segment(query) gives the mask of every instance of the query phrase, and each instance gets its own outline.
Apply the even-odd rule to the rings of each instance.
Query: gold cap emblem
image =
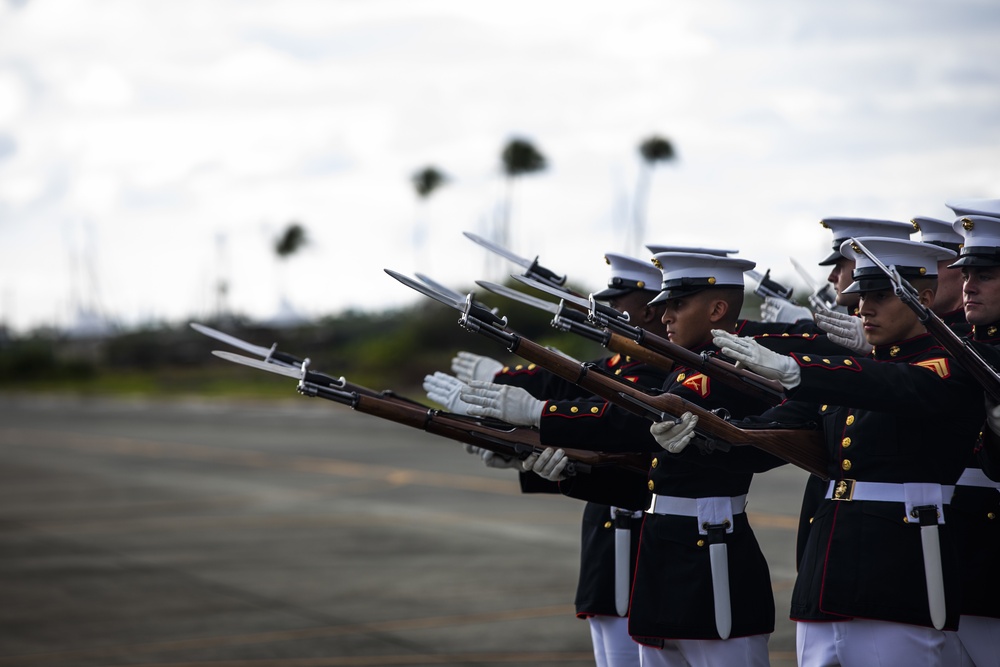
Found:
[[[911,219],[910,222],[914,230],[918,232],[922,230],[919,224],[915,219]]]
[[[826,220],[820,220],[819,224],[824,228],[829,229],[829,227],[825,221]]]
[[[962,218],[962,226],[965,231],[971,231],[974,227],[974,223],[971,219],[967,218]]]
[[[662,270],[663,268],[661,262],[655,257],[651,259],[651,260],[654,266],[659,269]]]
[[[857,243],[852,242],[851,247],[853,251],[857,254],[861,254],[861,250]]]
[[[610,265],[612,263],[606,254],[604,257],[606,264]]]

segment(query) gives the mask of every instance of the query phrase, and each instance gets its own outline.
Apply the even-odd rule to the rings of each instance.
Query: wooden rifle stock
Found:
[[[545,448],[540,444],[538,432],[533,429],[439,411],[387,392],[381,393],[345,382],[339,387],[302,381],[299,391],[306,395],[320,397],[350,406],[357,411],[491,451],[506,457],[523,460],[532,453],[541,453]],[[613,466],[641,475],[643,480],[647,477],[650,455],[640,453],[613,453],[567,448],[562,448],[571,462],[575,473],[590,472],[593,467]]]
[[[643,390],[636,385],[599,372],[592,365],[579,363],[561,356],[524,337],[511,334],[510,351],[566,380],[578,385],[598,396],[637,415],[652,419],[667,415],[677,418],[687,411],[700,417],[696,430],[701,435],[735,445],[752,445],[825,479],[829,477],[827,467],[828,457],[820,431],[809,430],[763,429],[742,429],[715,414],[680,397],[669,393],[654,394]]]

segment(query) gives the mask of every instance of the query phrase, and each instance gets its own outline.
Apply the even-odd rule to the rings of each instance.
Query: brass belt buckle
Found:
[[[843,479],[838,481],[833,491],[831,500],[842,501],[852,501],[855,485],[855,480],[851,479]]]

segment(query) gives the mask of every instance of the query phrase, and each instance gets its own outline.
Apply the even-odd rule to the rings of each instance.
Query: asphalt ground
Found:
[[[521,495],[513,471],[487,469],[460,444],[364,415],[326,401],[296,396],[291,387],[288,401],[259,402],[123,400],[0,395],[0,667],[135,665],[163,667],[285,667],[435,665],[593,665],[588,624],[574,617],[572,604],[578,570],[581,502],[558,496]],[[772,666],[794,666],[794,628],[786,616],[794,572],[794,534],[805,473],[787,466],[757,477],[750,492],[749,516],[770,564],[778,616],[770,644]]]

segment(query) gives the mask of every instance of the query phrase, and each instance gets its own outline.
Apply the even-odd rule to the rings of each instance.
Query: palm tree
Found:
[[[669,140],[657,135],[652,135],[641,142],[638,147],[638,151],[642,160],[638,174],[633,205],[633,218],[630,233],[626,235],[626,252],[634,253],[641,252],[645,237],[646,209],[648,204],[649,192],[652,172],[658,163],[676,160],[676,155],[673,145]]]
[[[295,312],[285,292],[285,284],[283,268],[284,261],[296,254],[309,243],[308,237],[305,228],[297,222],[291,221],[274,243],[274,251],[279,262],[279,311],[274,321],[278,324],[294,324],[301,320],[301,316]]]
[[[501,246],[509,247],[510,241],[510,223],[512,216],[512,208],[513,188],[516,179],[520,176],[545,170],[547,166],[546,158],[529,140],[521,138],[511,138],[502,150],[501,157],[503,170],[506,178],[506,193],[504,207],[496,240]]]
[[[436,190],[450,180],[446,174],[432,165],[428,165],[411,174],[411,182],[416,192],[420,203],[424,204]],[[426,239],[427,225],[425,217],[419,210],[415,221],[413,237],[416,262],[418,266],[422,263],[422,249]]]

